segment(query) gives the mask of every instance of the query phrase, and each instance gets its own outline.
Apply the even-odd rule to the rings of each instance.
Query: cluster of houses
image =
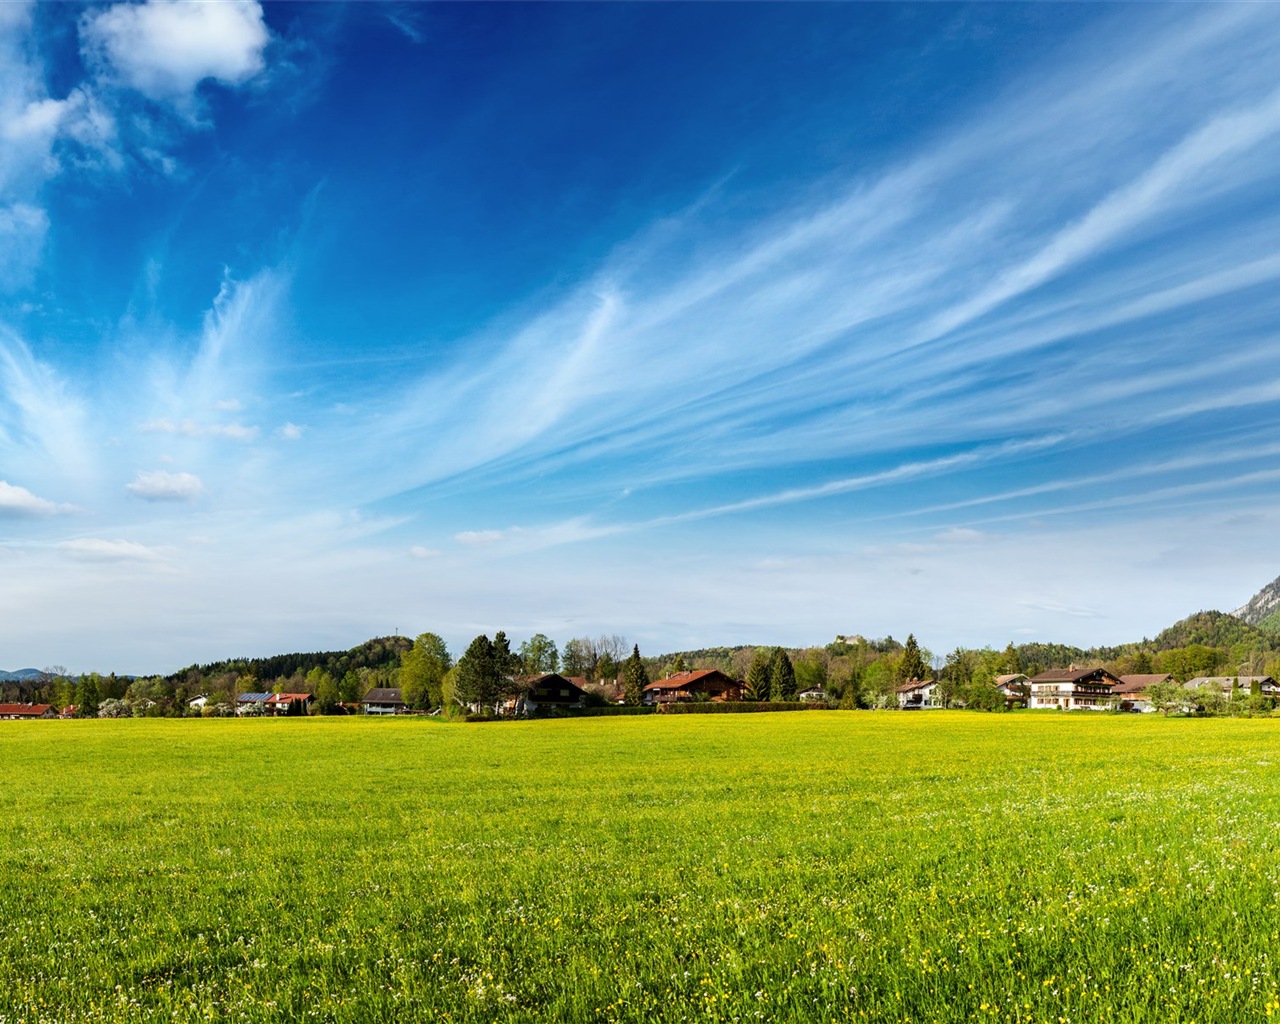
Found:
[[[1032,709],[1156,711],[1149,693],[1154,686],[1177,682],[1170,674],[1115,675],[1103,668],[1078,669],[1074,666],[1043,672],[1031,678],[1021,673],[997,676],[996,687],[1009,706],[1025,706]],[[588,680],[549,673],[512,680],[512,688],[498,699],[494,709],[499,715],[517,717],[583,708],[588,704]],[[653,706],[692,701],[742,701],[745,686],[720,670],[684,671],[648,684],[643,690],[643,704]],[[226,712],[241,716],[281,716],[309,714],[314,700],[312,693],[242,693]],[[1183,684],[1187,691],[1220,690],[1227,699],[1242,693],[1280,697],[1280,687],[1271,676],[1196,677]],[[943,708],[946,704],[939,680],[912,680],[896,688],[897,706],[905,710]],[[399,688],[373,688],[358,704],[344,705],[346,712],[370,715],[396,715],[410,712]],[[0,719],[46,719],[75,717],[75,706],[60,709],[50,704],[0,704]],[[622,703],[621,685],[604,683],[593,690],[608,703]],[[824,689],[814,688],[797,693],[797,701],[822,702],[829,698]],[[186,702],[191,710],[203,710],[209,702],[205,695]]]
[[[1140,674],[1117,676],[1103,668],[1080,669],[1072,667],[1050,670],[1030,678],[1022,673],[997,676],[996,686],[1009,706],[1022,705],[1032,709],[1152,711],[1157,710],[1150,698],[1150,689],[1159,684],[1178,683],[1171,674]],[[1189,692],[1203,689],[1220,690],[1227,699],[1238,693],[1257,693],[1272,697],[1280,695],[1280,688],[1271,676],[1235,676],[1205,677],[1192,678],[1182,685]],[[898,706],[905,709],[941,708],[945,705],[937,680],[913,680],[897,688]]]

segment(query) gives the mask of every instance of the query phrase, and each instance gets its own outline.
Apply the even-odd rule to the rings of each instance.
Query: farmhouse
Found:
[[[995,687],[1005,699],[1006,705],[1010,706],[1028,701],[1030,690],[1030,679],[1025,674],[1019,673],[998,675],[995,680]]]
[[[252,692],[240,694],[237,698],[235,714],[239,716],[248,715],[260,715],[265,713],[265,704],[274,694],[267,692]]]
[[[1119,699],[1119,710],[1145,713],[1157,710],[1148,697],[1148,690],[1153,686],[1174,681],[1171,674],[1133,674],[1121,676],[1119,683],[1112,687],[1112,695]]]
[[[811,687],[797,693],[796,698],[798,701],[809,702],[821,702],[827,700],[827,690],[823,687]]]
[[[1111,706],[1112,688],[1120,682],[1119,678],[1102,668],[1080,669],[1072,666],[1067,669],[1056,669],[1039,674],[1030,680],[1031,694],[1029,707],[1042,708],[1105,710]]]
[[[737,701],[742,699],[742,686],[719,670],[711,669],[676,673],[669,677],[650,683],[644,688],[643,699],[646,704],[658,704],[673,703],[698,699],[709,699],[713,701]]]
[[[403,713],[406,707],[400,688],[372,688],[366,694],[361,704],[361,709],[364,714],[391,715]]]
[[[48,719],[58,717],[58,712],[52,705],[44,704],[31,704],[11,703],[9,704],[0,704],[0,719],[14,720],[35,719]]]
[[[937,695],[937,681],[912,679],[896,688],[899,708],[908,709],[940,708],[942,704]]]
[[[280,693],[271,695],[264,705],[266,713],[277,716],[292,715],[306,715],[314,698],[312,694],[306,693]]]
[[[538,676],[515,678],[516,689],[500,698],[497,709],[500,714],[517,715],[530,715],[553,710],[579,709],[583,707],[586,694],[585,689],[569,678],[552,672]]]
[[[1220,689],[1226,696],[1231,697],[1234,691],[1246,696],[1255,691],[1263,695],[1274,696],[1280,693],[1280,689],[1273,678],[1269,676],[1225,676],[1223,677],[1195,677],[1184,684],[1187,689],[1214,688]]]

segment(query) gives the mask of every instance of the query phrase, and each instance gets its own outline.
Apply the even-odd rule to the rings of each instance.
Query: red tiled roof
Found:
[[[904,684],[896,688],[895,692],[900,693],[906,693],[914,690],[923,688],[934,684],[936,680],[911,680]]]
[[[308,701],[314,698],[308,693],[280,693],[274,694],[265,702],[271,704],[283,704],[290,703],[294,701]]]
[[[52,705],[44,704],[18,704],[0,704],[0,716],[9,716],[18,715],[34,717],[40,717],[51,709]]]

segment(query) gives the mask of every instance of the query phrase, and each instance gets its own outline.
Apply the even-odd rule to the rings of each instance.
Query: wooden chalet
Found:
[[[499,714],[526,716],[553,711],[575,710],[584,707],[586,690],[573,679],[556,673],[547,673],[538,676],[518,677],[511,681],[516,685],[499,700],[497,708]]]
[[[713,669],[677,673],[667,678],[650,683],[644,688],[643,699],[646,704],[661,704],[704,699],[715,701],[738,701],[742,699],[742,685],[721,671]]]
[[[1119,678],[1103,668],[1081,669],[1071,666],[1066,669],[1056,669],[1041,673],[1030,680],[1031,695],[1029,707],[1042,709],[1053,708],[1064,710],[1080,709],[1089,710],[1107,710],[1112,707],[1113,687],[1120,683]]]
[[[361,713],[375,715],[391,715],[404,713],[406,706],[400,688],[371,688],[366,694],[360,705]]]
[[[58,711],[53,705],[45,704],[7,703],[9,704],[0,704],[0,719],[9,720],[49,719],[58,717]]]

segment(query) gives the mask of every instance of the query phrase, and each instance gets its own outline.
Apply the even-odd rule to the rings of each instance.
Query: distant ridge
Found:
[[[1250,624],[1270,632],[1280,632],[1280,577],[1263,588],[1244,605],[1233,612],[1235,616]]]
[[[35,678],[41,675],[41,670],[33,668],[25,668],[13,671],[0,671],[0,682],[7,682],[24,681]]]

